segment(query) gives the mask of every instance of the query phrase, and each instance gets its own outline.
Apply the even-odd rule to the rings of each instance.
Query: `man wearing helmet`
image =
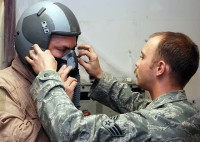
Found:
[[[0,118],[1,122],[0,127],[0,141],[21,141],[19,142],[27,141],[31,142],[38,141],[44,142],[50,140],[44,132],[39,121],[37,113],[35,108],[34,103],[29,92],[30,85],[35,77],[35,75],[30,66],[26,61],[25,58],[29,53],[30,49],[36,46],[40,46],[44,50],[48,49],[56,58],[61,58],[75,48],[77,43],[77,39],[81,32],[79,26],[77,19],[69,8],[60,3],[55,3],[47,1],[43,1],[35,4],[24,11],[17,24],[16,30],[15,41],[15,48],[17,52],[17,55],[13,61],[11,66],[7,68],[0,71]],[[69,79],[75,81],[71,88],[75,88],[77,84],[77,80],[73,78],[66,79],[65,73],[66,71],[66,66],[64,66],[58,71],[65,86],[68,86]],[[72,97],[74,90],[68,90],[64,90]]]

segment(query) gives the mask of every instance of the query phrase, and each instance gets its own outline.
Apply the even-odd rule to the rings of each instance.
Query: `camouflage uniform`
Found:
[[[59,142],[87,142],[103,142],[107,141],[118,142],[131,142],[129,141],[140,142],[147,141],[160,142],[165,141],[170,142],[174,141],[185,142],[196,142],[200,141],[200,113],[187,101],[185,93],[183,90],[174,91],[163,95],[151,102],[145,100],[141,94],[132,92],[127,85],[118,83],[116,79],[105,72],[103,77],[99,82],[95,82],[92,87],[90,97],[110,107],[121,114],[109,118],[108,116],[104,114],[92,115],[84,117],[81,111],[75,108],[73,104],[65,93],[64,88],[57,73],[53,71],[43,71],[35,79],[31,89],[31,93],[36,103],[39,116],[44,127],[53,142]]]

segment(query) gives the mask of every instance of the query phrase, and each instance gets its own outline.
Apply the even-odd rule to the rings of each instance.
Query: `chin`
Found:
[[[136,82],[136,86],[139,87],[140,87],[140,84]]]
[[[135,86],[141,87],[141,84],[137,79],[135,83],[137,85]]]
[[[54,57],[59,58],[61,58],[65,55],[61,54],[63,55],[59,54],[53,54]]]
[[[135,83],[138,87],[139,84],[137,80],[136,81]]]

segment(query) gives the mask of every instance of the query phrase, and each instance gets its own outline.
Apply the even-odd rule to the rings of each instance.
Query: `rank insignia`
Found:
[[[102,122],[103,127],[107,129],[112,135],[113,136],[120,136],[118,137],[123,136],[124,136],[119,126],[116,124],[115,123],[113,119],[107,119]]]

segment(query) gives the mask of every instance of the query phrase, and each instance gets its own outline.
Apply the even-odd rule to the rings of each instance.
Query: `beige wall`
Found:
[[[0,0],[0,69],[4,68],[3,64],[4,54],[4,43],[3,45],[4,39],[4,0]]]

